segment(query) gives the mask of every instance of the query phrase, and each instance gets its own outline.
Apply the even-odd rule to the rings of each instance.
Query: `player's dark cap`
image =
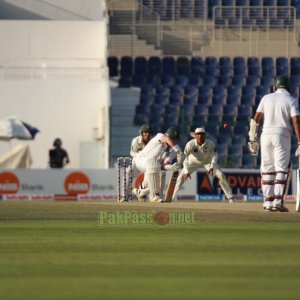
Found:
[[[152,133],[154,132],[153,127],[149,124],[143,124],[140,129],[139,131],[141,135],[143,132],[148,132]]]
[[[180,140],[178,139],[180,139],[180,135],[179,130],[175,127],[169,127],[166,132],[166,135],[171,138],[174,139]]]
[[[291,83],[288,77],[286,76],[279,76],[275,78],[275,80],[274,84],[275,90],[279,88],[283,88],[287,90],[288,91],[290,91],[291,85]]]

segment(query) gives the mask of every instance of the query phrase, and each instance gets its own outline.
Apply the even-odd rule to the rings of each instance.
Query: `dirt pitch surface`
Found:
[[[287,204],[289,211],[288,213],[276,212],[267,212],[263,210],[262,203],[256,203],[238,202],[234,203],[220,202],[194,202],[156,203],[150,203],[130,202],[126,203],[106,202],[44,202],[40,201],[28,202],[17,201],[9,202],[0,202],[0,220],[97,220],[99,211],[120,211],[125,210],[139,212],[156,212],[160,211],[173,212],[195,212],[197,222],[239,222],[280,221],[299,222],[300,218],[300,213],[295,212],[295,204],[291,203]]]

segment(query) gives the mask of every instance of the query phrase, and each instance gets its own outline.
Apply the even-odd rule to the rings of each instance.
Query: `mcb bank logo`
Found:
[[[99,215],[98,224],[101,225],[120,225],[143,224],[157,224],[163,226],[169,224],[191,224],[196,223],[195,218],[195,212],[169,213],[168,212],[160,211],[153,213],[149,213],[126,211],[116,211],[114,212],[100,211],[98,217]]]
[[[20,183],[18,177],[14,174],[10,172],[4,172],[0,174],[0,194],[14,194],[18,192],[20,185]]]
[[[68,195],[72,195],[85,194],[89,191],[90,187],[90,181],[87,175],[81,172],[71,172],[65,179],[64,186],[66,191]]]

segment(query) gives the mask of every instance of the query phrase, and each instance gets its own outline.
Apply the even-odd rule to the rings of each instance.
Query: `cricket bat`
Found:
[[[297,171],[297,179],[296,177],[297,187],[296,202],[296,212],[300,212],[300,156],[299,158],[299,165]]]
[[[179,171],[174,171],[172,174],[170,179],[168,185],[166,193],[165,201],[163,202],[171,202],[172,200],[173,195],[178,176],[179,176]]]

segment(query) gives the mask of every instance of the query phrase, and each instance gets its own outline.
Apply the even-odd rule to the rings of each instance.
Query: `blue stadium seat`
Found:
[[[248,0],[236,0],[235,4],[237,8],[236,9],[236,17],[246,19],[250,18],[249,17],[249,11],[247,7],[249,5]]]
[[[143,75],[133,75],[132,80],[132,86],[136,87],[140,87],[144,84],[146,83],[146,77]]]
[[[148,74],[151,75],[159,75],[160,77],[161,73],[162,63],[160,57],[156,56],[151,56],[148,60]]]
[[[161,103],[155,103],[150,106],[150,115],[154,115],[161,116],[165,114],[165,105]]]
[[[197,87],[201,86],[203,83],[203,81],[202,77],[195,75],[191,75],[189,79],[189,83],[192,85],[193,85]]]
[[[160,75],[148,74],[146,80],[146,84],[150,84],[154,86],[160,85],[161,83],[161,79]]]
[[[248,155],[243,155],[242,158],[242,167],[245,169],[253,169],[258,167],[257,161],[257,157],[250,154],[246,154]]]
[[[199,104],[195,106],[194,107],[194,115],[200,117],[202,117],[207,116],[208,112],[208,108],[207,105]]]
[[[291,57],[290,61],[290,65],[291,67],[296,66],[300,66],[300,57]]]
[[[214,76],[209,75],[205,75],[203,78],[203,84],[211,87],[215,86],[217,83],[217,78]]]
[[[254,95],[255,97],[256,93],[256,90],[254,86],[252,85],[246,85],[242,87],[242,95],[249,95],[247,94]]]
[[[234,128],[234,132],[232,136],[232,144],[246,145],[248,133],[248,132],[247,130],[246,134],[242,134],[236,133],[235,127],[236,129],[236,127],[240,127],[241,126],[235,126]]]
[[[189,82],[189,80],[187,76],[183,75],[177,75],[175,79],[175,85],[177,85],[183,87],[187,86]]]
[[[261,77],[260,84],[264,86],[270,86],[270,88],[273,84],[273,82],[274,80],[272,75],[265,75]]]
[[[175,76],[176,74],[176,62],[174,57],[170,56],[165,56],[162,60],[162,71],[163,75],[168,75]]]
[[[219,59],[219,66],[220,70],[223,69],[232,69],[232,61],[230,57],[228,56],[221,56]]]
[[[216,141],[219,133],[219,129],[218,125],[212,124],[207,124],[205,127],[205,128],[208,138],[213,139],[213,141]]]
[[[132,78],[128,76],[123,76],[119,78],[118,82],[118,86],[121,88],[127,88],[131,87],[132,83]]]
[[[215,149],[218,154],[219,157],[226,157],[228,154],[228,147],[227,143],[223,143],[225,144],[216,144]]]
[[[277,4],[277,0],[263,0],[263,5],[266,6],[276,6]]]
[[[136,104],[135,111],[135,115],[138,114],[149,114],[150,112],[151,105],[138,104],[137,106]]]
[[[245,105],[242,105],[238,106],[238,116],[240,117],[244,116],[245,117],[251,117],[253,114],[253,107],[249,105],[250,106]]]
[[[107,62],[109,70],[109,77],[117,77],[119,74],[119,61],[118,57],[114,56],[109,56],[107,60]]]
[[[238,111],[237,106],[235,103],[230,103],[226,104],[223,108],[223,116],[236,116]]]
[[[212,19],[213,15],[213,12],[214,6],[220,6],[222,4],[222,0],[208,0],[208,18],[211,19]]]
[[[205,1],[201,0],[194,0],[194,17],[200,19],[206,19],[208,10],[206,6],[206,5]]]
[[[165,18],[167,12],[167,8],[166,3],[165,1],[157,0],[152,0],[153,2],[153,9],[161,18]]]
[[[188,84],[185,88],[185,95],[193,95],[198,96],[199,92],[198,88],[197,87],[197,86],[189,84],[189,86]]]
[[[176,20],[180,18],[180,1],[178,0],[167,0],[166,5],[166,18],[164,19],[171,20]]]
[[[249,106],[250,105],[255,105],[255,99],[256,99],[254,94],[245,94],[241,96],[241,100],[240,104]]]
[[[188,104],[197,105],[198,103],[198,95],[192,94],[188,95],[184,95],[183,104]]]
[[[177,67],[177,75],[183,75],[188,77],[189,75],[190,77],[190,62],[188,57],[183,56],[179,56],[177,59],[176,63]]]
[[[124,56],[122,57],[121,58],[120,65],[121,69],[120,71],[120,75],[124,77],[131,77],[133,74],[133,58],[129,56]]]
[[[287,57],[277,57],[276,60],[276,76],[282,76],[280,75],[287,76],[289,75],[289,62]]]
[[[153,85],[149,84],[143,84],[145,85],[141,86],[141,91],[140,95],[155,95],[156,91],[156,90]]]
[[[243,156],[242,155],[243,150],[242,147],[243,147],[242,144],[233,144],[228,146],[228,151],[230,154],[231,155]]]
[[[275,72],[274,67],[274,61],[272,57],[262,57],[261,62],[262,76],[267,75],[269,75],[274,76]]]
[[[293,86],[300,86],[300,74],[296,75],[291,75],[290,79]]]
[[[169,103],[169,98],[171,97],[167,95],[163,95],[159,94],[160,95],[156,95],[154,102],[154,104],[158,104],[165,105]]]
[[[241,96],[242,92],[242,90],[241,86],[232,85],[232,86],[227,87],[227,95],[230,96],[232,95],[237,96]]]
[[[247,62],[248,76],[254,76],[252,75],[259,76],[260,74],[260,61],[258,57],[248,57]]]
[[[249,75],[246,79],[246,83],[247,85],[258,86],[260,83],[260,77],[256,75]]]
[[[162,85],[158,86],[156,88],[156,96],[170,96],[170,88],[166,86]]]
[[[175,80],[174,76],[170,75],[163,75],[161,78],[161,84],[167,87],[170,87],[174,85],[175,84]]]
[[[134,118],[134,125],[136,126],[140,126],[144,124],[149,122],[149,119],[148,114],[140,113],[141,114],[136,114]]]
[[[226,96],[227,94],[227,87],[225,87],[222,85],[216,85],[212,88],[213,92],[213,95],[222,95]]]
[[[217,84],[220,85],[227,87],[232,85],[232,77],[227,75],[221,75],[218,77],[218,81]]]
[[[246,62],[244,57],[234,57],[233,60],[234,75],[246,75]]]
[[[192,104],[183,104],[180,109],[183,113],[185,117],[191,116],[192,118],[194,115],[194,105]]]
[[[211,86],[207,85],[203,85],[199,87],[198,90],[198,95],[201,96],[208,97],[213,95],[213,90]]]
[[[227,146],[232,144],[232,136],[227,134],[223,135],[224,134],[218,134],[217,140],[218,144],[227,144]]]
[[[147,59],[143,56],[137,56],[134,60],[134,75],[137,76],[141,75],[142,76],[146,76],[148,72],[148,64]]]
[[[240,105],[241,103],[241,95],[235,94],[237,95],[233,94],[231,95],[227,95],[226,104],[229,105],[227,104],[234,105]]]
[[[226,98],[227,96],[223,94],[214,94],[212,98],[212,105],[220,105],[222,106],[226,104]]]
[[[208,115],[209,119],[211,117],[219,117],[219,119],[217,120],[221,121],[223,113],[223,105],[216,104],[216,105],[213,104],[208,107]]]
[[[197,56],[193,56],[191,59],[190,66],[191,71],[191,75],[202,76],[205,74],[205,63],[202,57]]]
[[[193,17],[194,13],[193,8],[193,1],[191,0],[181,0],[180,5],[180,17],[183,18],[188,18],[188,19]]]
[[[243,75],[234,75],[232,78],[232,85],[242,87],[240,86],[244,86],[246,83],[246,77]]]

